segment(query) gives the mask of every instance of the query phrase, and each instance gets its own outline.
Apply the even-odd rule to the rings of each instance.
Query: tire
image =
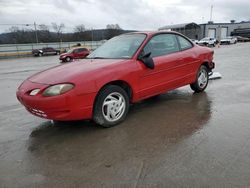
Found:
[[[71,58],[70,57],[66,57],[65,60],[66,62],[70,62],[71,60]]]
[[[42,53],[38,53],[38,55],[40,58],[43,54]]]
[[[106,128],[112,127],[122,122],[125,118],[128,112],[129,108],[129,99],[128,95],[124,89],[118,86],[114,85],[108,85],[100,91],[97,97],[94,105],[93,118],[93,119],[97,125],[98,124],[103,127]]]
[[[209,79],[208,70],[206,66],[202,65],[201,66],[198,71],[197,73],[196,80],[194,83],[190,84],[191,89],[196,92],[198,93],[204,91],[206,88],[208,84]]]

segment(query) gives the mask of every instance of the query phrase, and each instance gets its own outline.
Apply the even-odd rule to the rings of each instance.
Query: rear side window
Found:
[[[161,34],[154,36],[146,45],[143,50],[143,53],[146,54],[150,52],[151,52],[151,57],[155,57],[169,54],[175,52],[179,51],[178,43],[176,38],[174,34]]]
[[[178,38],[181,50],[183,50],[187,49],[192,48],[193,44],[192,46],[191,42],[184,38],[184,37],[177,35],[177,39]]]

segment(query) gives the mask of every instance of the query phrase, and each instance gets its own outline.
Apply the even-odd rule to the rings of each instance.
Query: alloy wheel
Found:
[[[112,122],[119,120],[123,115],[125,111],[126,107],[126,104],[124,96],[121,93],[117,92],[112,92],[114,93],[110,93],[104,100],[102,107],[102,112],[104,117],[107,121]]]
[[[198,84],[200,88],[204,88],[206,85],[208,81],[208,77],[207,72],[203,69],[201,69],[199,73],[198,80]]]

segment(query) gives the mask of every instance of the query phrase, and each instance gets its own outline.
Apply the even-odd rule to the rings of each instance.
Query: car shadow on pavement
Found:
[[[100,142],[108,141],[109,137],[114,137],[111,139],[120,139],[124,135],[128,136],[132,140],[143,139],[141,135],[143,131],[145,135],[154,127],[156,136],[164,131],[164,136],[173,139],[177,141],[187,136],[189,136],[203,127],[209,120],[211,116],[211,102],[205,92],[197,94],[180,90],[176,90],[159,96],[144,100],[131,106],[130,110],[127,117],[124,122],[117,126],[109,129],[103,128],[97,125],[92,121],[75,121],[60,123],[52,123],[51,121],[47,121],[41,124],[31,132],[29,140],[28,149],[29,151],[42,150],[43,147],[50,147],[55,149],[53,145],[55,144],[59,145],[63,145],[68,142],[74,144],[71,142],[87,143]],[[136,138],[137,136],[142,138]]]
[[[97,125],[92,121],[84,120],[80,121],[71,121],[59,122],[47,121],[43,123],[42,123],[31,132],[30,137],[37,137],[46,135],[50,134],[59,133],[78,133],[80,130],[80,132],[84,130],[84,132],[91,132],[96,130],[103,129]]]

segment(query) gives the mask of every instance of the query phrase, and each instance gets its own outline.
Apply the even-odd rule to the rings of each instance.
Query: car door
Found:
[[[198,69],[200,65],[200,62],[199,55],[196,51],[194,47],[194,44],[182,36],[178,35],[176,35],[179,43],[180,49],[179,55],[181,56],[181,61],[179,62],[178,71],[180,72],[180,76],[177,81],[183,85],[185,85],[191,83],[196,75]]]
[[[82,56],[83,58],[87,56],[88,54],[89,56],[89,52],[85,47],[83,50]]]
[[[47,55],[47,48],[43,48],[42,51],[44,55]]]
[[[43,49],[43,53],[46,55],[50,55],[51,53],[51,48],[47,48],[49,47]]]
[[[85,49],[83,48],[78,49],[79,51],[78,52],[79,58],[84,58],[86,56],[85,53]]]
[[[47,55],[50,55],[54,53],[53,50],[53,48],[47,48]]]
[[[75,49],[73,52],[73,57],[76,59],[80,58],[79,57],[79,49]]]
[[[141,98],[145,98],[151,96],[161,93],[167,90],[174,89],[180,86],[185,85],[185,79],[192,71],[188,69],[188,64],[192,59],[190,59],[187,51],[185,51],[189,49],[181,49],[179,43],[178,37],[174,34],[160,34],[155,36],[147,43],[143,49],[142,53],[147,53],[151,52],[151,56],[153,59],[155,66],[154,70],[149,69],[144,66],[140,76],[139,86],[140,90],[139,95]],[[190,49],[194,45],[190,43]]]
[[[165,90],[168,83],[177,78],[176,73],[172,69],[177,66],[182,59],[175,54],[179,52],[179,48],[178,44],[177,39],[174,34],[158,34],[150,39],[150,41],[146,44],[141,53],[145,54],[150,53],[155,65],[155,69],[149,69],[142,65],[142,69],[139,80],[139,91],[140,89],[139,96],[142,98],[155,95]]]

